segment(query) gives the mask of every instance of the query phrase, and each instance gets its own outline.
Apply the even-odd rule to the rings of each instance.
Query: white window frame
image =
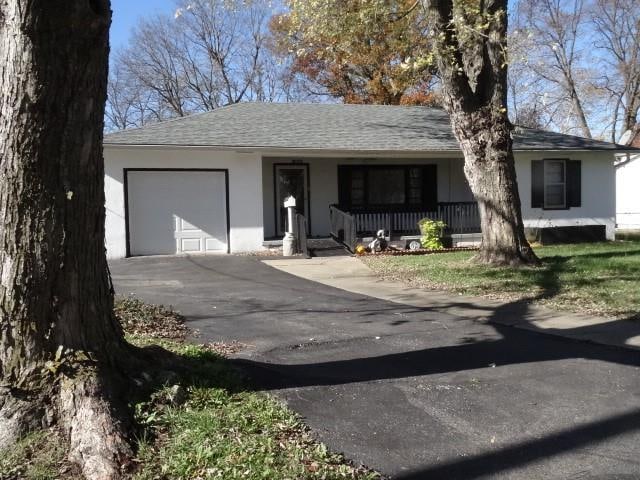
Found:
[[[560,159],[545,159],[543,163],[544,195],[543,204],[545,209],[567,209],[567,165],[566,160]],[[546,174],[547,170],[547,166],[552,163],[561,164],[563,171],[563,182],[548,183]],[[547,201],[547,186],[562,186],[564,195],[563,204],[549,204]]]

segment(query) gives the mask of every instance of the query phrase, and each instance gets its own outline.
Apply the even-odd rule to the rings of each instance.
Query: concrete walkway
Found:
[[[483,298],[459,295],[443,292],[413,288],[401,282],[382,280],[368,267],[357,258],[349,256],[338,256],[329,258],[265,260],[264,263],[287,273],[306,279],[351,292],[414,307],[425,308],[476,321],[494,323],[577,340],[611,346],[640,350],[640,321],[620,320],[556,311],[522,301],[507,303]]]

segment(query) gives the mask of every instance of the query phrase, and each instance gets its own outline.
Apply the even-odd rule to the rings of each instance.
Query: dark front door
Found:
[[[279,236],[284,235],[286,227],[287,212],[283,205],[286,198],[292,195],[296,200],[296,212],[301,214],[307,216],[308,188],[308,170],[307,165],[299,165],[294,164],[290,165],[275,165],[276,187],[276,221],[277,233]]]

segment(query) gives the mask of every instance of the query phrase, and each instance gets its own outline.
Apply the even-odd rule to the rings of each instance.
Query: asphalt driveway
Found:
[[[218,257],[148,257],[112,262],[111,267],[117,293],[134,293],[145,301],[172,305],[187,317],[190,326],[200,331],[200,341],[239,341],[248,345],[239,360],[257,385],[280,396],[304,417],[320,438],[332,448],[395,478],[518,478],[640,479],[640,353],[598,346],[501,326],[489,325],[423,308],[407,307],[303,280],[272,268],[253,257],[222,256]]]

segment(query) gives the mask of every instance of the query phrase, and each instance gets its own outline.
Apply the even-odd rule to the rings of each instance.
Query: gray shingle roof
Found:
[[[241,103],[209,112],[108,134],[103,142],[107,145],[138,145],[207,146],[288,149],[355,151],[400,151],[411,152],[434,151],[458,151],[459,147],[450,127],[448,115],[441,109],[425,107],[329,104]],[[624,146],[567,135],[531,129],[518,129],[514,138],[514,149],[519,150],[626,150]]]

